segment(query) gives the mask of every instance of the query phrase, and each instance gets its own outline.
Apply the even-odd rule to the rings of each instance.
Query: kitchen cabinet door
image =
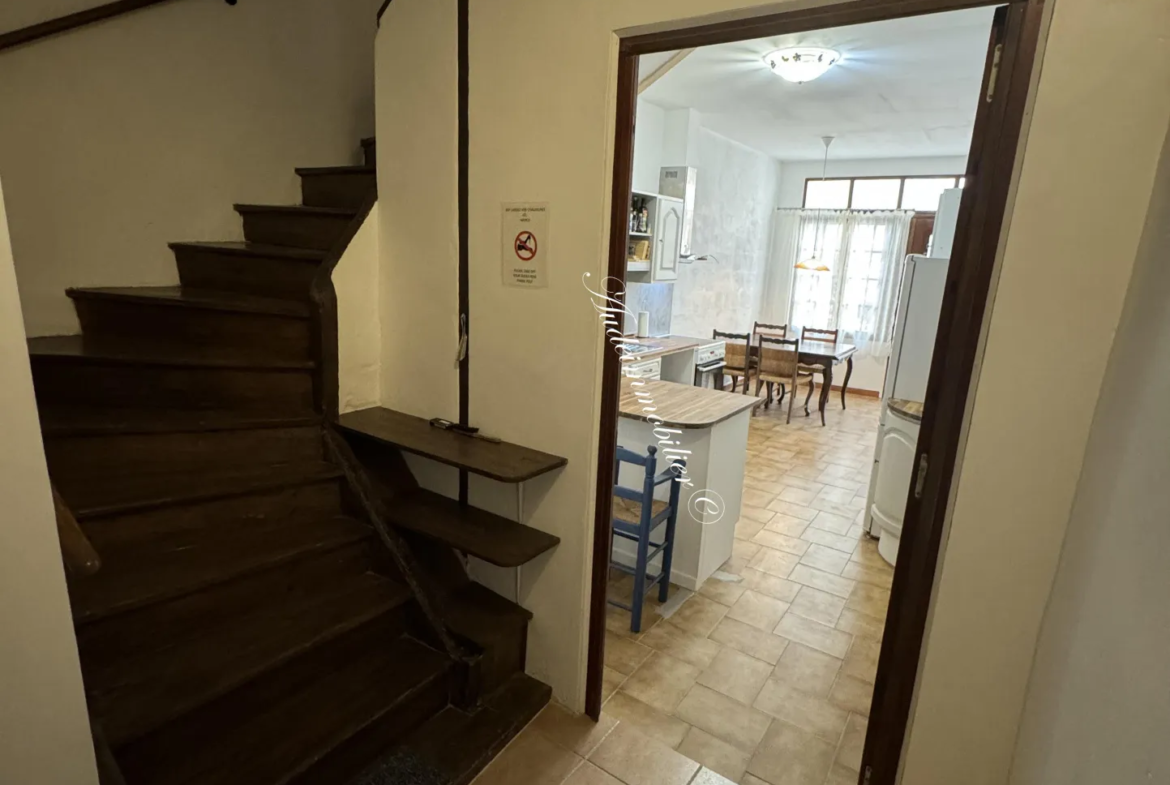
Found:
[[[652,280],[656,282],[661,281],[672,281],[677,279],[682,234],[684,211],[684,201],[665,197],[659,197],[657,201],[654,251],[652,255]]]

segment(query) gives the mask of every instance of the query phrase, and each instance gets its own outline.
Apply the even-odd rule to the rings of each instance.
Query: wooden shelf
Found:
[[[402,450],[505,483],[523,482],[566,465],[567,459],[507,442],[493,443],[432,427],[428,420],[381,407],[375,407],[341,415],[337,424],[346,431],[397,447]]]
[[[389,523],[430,537],[497,566],[510,568],[522,565],[558,545],[560,541],[558,537],[473,507],[463,507],[457,501],[438,494],[420,489],[406,498],[391,505]]]

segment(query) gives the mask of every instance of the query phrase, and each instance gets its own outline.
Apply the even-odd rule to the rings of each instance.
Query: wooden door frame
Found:
[[[859,780],[871,785],[894,785],[902,754],[925,633],[943,529],[987,301],[1009,197],[1039,43],[1044,0],[850,0],[839,3],[744,19],[623,37],[619,46],[607,292],[612,296],[624,291],[627,235],[623,229],[632,188],[634,126],[637,100],[637,64],[639,55],[980,7],[1002,7],[1005,31],[995,100],[979,111],[966,174],[968,185],[963,197],[927,390],[916,465],[929,455],[929,467],[920,481],[920,494],[910,488],[900,555],[896,565],[874,693],[870,725]],[[601,713],[607,584],[611,542],[610,517],[620,385],[620,359],[615,351],[605,351],[603,362],[588,648],[586,711],[596,721]],[[988,67],[980,96],[981,108],[988,90]]]

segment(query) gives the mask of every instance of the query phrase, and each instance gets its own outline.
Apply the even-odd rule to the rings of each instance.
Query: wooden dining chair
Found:
[[[753,340],[756,344],[758,351],[758,337],[763,336],[782,338],[787,338],[787,325],[777,325],[758,322],[754,322],[752,336]],[[758,353],[753,351],[750,355],[750,364],[753,369],[758,368]],[[755,395],[758,396],[764,383],[757,379],[755,390]]]
[[[752,368],[751,349],[752,335],[723,332],[713,329],[713,340],[721,340],[725,342],[725,365],[723,373],[733,378],[731,392],[735,393],[737,381],[742,379],[743,383],[742,394],[748,393]]]
[[[802,342],[807,341],[816,341],[837,345],[840,331],[836,329],[826,329],[803,327],[801,337]],[[816,373],[820,374],[823,385],[825,376],[823,367],[819,365],[810,366],[814,368]],[[829,391],[824,391],[825,396],[829,395]]]
[[[785,385],[790,386],[786,423],[790,423],[793,403],[796,396],[797,385],[800,379],[808,379],[809,387],[805,402],[805,414],[809,415],[809,403],[815,390],[814,375],[818,366],[806,366],[799,362],[799,341],[794,339],[759,336],[759,365],[757,379],[768,384],[768,397],[764,404],[766,408],[771,402],[774,384],[780,384],[781,394],[778,403],[782,403],[786,394]]]

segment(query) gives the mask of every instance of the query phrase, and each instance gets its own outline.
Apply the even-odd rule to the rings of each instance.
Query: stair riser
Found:
[[[184,356],[211,359],[248,359],[298,362],[311,360],[312,345],[309,319],[262,314],[240,313],[176,306],[164,306],[82,298],[74,301],[87,344],[100,348],[103,344],[115,348],[129,342],[137,346],[152,346],[181,349]]]
[[[330,250],[337,244],[351,221],[350,216],[299,214],[283,212],[258,212],[250,211],[243,214],[244,235],[247,241],[252,242],[320,250]]]
[[[301,175],[302,193],[302,203],[308,206],[354,209],[361,207],[367,197],[376,188],[376,175],[372,172],[360,173],[329,173]]]
[[[182,285],[189,287],[220,290],[292,300],[308,300],[311,283],[320,265],[315,262],[275,257],[247,256],[186,248],[175,248],[174,252]]]
[[[38,403],[43,404],[192,409],[221,409],[262,412],[277,416],[301,416],[314,414],[313,378],[310,371],[283,371],[254,369],[184,368],[147,366],[34,357],[31,362]]]
[[[202,470],[267,463],[272,464],[319,461],[325,459],[320,427],[315,426],[186,433],[96,436],[50,437],[45,438],[46,457],[55,478],[114,476],[129,472],[144,474]]]

